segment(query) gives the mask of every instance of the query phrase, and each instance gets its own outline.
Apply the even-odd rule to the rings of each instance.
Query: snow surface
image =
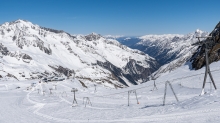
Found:
[[[18,81],[0,81],[0,99],[1,97],[0,106],[0,123],[13,123],[17,122],[26,123],[44,123],[49,122],[53,123],[68,122],[78,123],[83,122],[91,122],[95,123],[99,122],[104,123],[106,122],[111,123],[137,123],[160,122],[166,123],[179,122],[189,123],[190,122],[196,123],[211,122],[219,122],[220,118],[220,91],[215,91],[212,85],[210,89],[210,83],[206,83],[206,89],[205,87],[206,94],[200,96],[205,69],[204,67],[198,71],[190,70],[188,65],[186,64],[171,72],[163,73],[156,81],[156,83],[158,90],[152,91],[153,87],[153,80],[146,83],[121,89],[113,89],[107,88],[102,85],[97,85],[97,92],[94,91],[95,89],[93,84],[88,85],[88,88],[84,88],[77,79],[65,80],[61,82],[56,82],[40,83],[36,80]],[[220,79],[219,72],[220,74],[220,62],[215,62],[210,65],[214,79],[218,88],[220,85],[219,81]],[[170,81],[179,100],[179,102],[176,101],[168,85],[165,107],[162,105],[163,101],[165,82]],[[78,102],[78,105],[72,107],[73,95],[71,91],[72,88],[76,88],[79,90],[76,94],[76,98]],[[128,90],[136,90],[139,104],[138,105],[134,93],[131,93],[130,98],[130,106],[128,106]],[[92,105],[87,104],[86,108],[83,102],[83,97],[89,97],[91,101]],[[36,83],[35,87],[30,88],[31,83]],[[49,88],[52,88],[52,94],[49,94]],[[54,84],[57,85],[57,90],[55,90]],[[43,89],[45,92],[45,96],[43,96]],[[30,90],[26,90],[28,86]],[[38,88],[40,93],[38,95]],[[210,82],[208,77],[208,82]]]

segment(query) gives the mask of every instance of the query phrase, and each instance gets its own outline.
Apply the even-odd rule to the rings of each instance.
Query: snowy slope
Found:
[[[122,87],[140,83],[147,80],[149,75],[158,68],[157,62],[151,57],[138,50],[133,50],[121,44],[113,39],[107,39],[98,34],[93,33],[85,36],[81,35],[77,35],[73,36],[63,31],[51,29],[32,24],[30,21],[18,20],[10,23],[6,22],[0,26],[0,57],[1,71],[0,70],[1,80],[5,80],[12,79],[16,80],[38,79],[44,77],[59,76],[76,77],[83,83],[87,84],[91,82],[100,83],[112,87]]]
[[[214,91],[212,86],[210,90],[210,83],[207,83],[205,89],[207,93],[205,95],[199,96],[203,80],[205,68],[196,71],[194,70],[190,70],[188,65],[184,65],[173,71],[165,73],[156,80],[156,85],[159,90],[152,91],[153,87],[153,81],[121,89],[114,89],[106,88],[101,85],[97,85],[96,92],[94,86],[88,86],[88,88],[84,88],[77,79],[67,80],[61,82],[41,83],[37,83],[36,80],[29,80],[16,82],[10,81],[0,81],[0,106],[0,122],[15,123],[13,122],[23,123],[36,122],[45,123],[49,122],[58,123],[62,122],[65,123],[83,123],[87,122],[98,123],[144,123],[148,122],[165,123],[173,123],[180,122],[187,123],[191,122],[196,123],[218,123],[220,119],[219,115],[220,111],[220,103],[219,90]],[[220,62],[215,62],[210,65],[211,70],[216,72],[212,72],[212,73],[218,89],[220,86],[219,80],[220,66]],[[168,85],[166,97],[165,106],[162,105],[163,101],[165,85],[165,81],[170,81],[179,101],[177,102],[169,86]],[[79,90],[76,94],[76,99],[79,105],[72,105],[73,97],[73,93],[71,93],[71,88],[76,88]],[[138,104],[134,93],[130,93],[130,103],[128,107],[128,90],[136,90],[138,102]],[[91,104],[84,105],[83,101],[84,97],[89,97]],[[26,90],[31,84],[36,82],[36,85]],[[52,88],[52,94],[50,94],[49,88]],[[45,91],[45,95],[43,95],[43,91]],[[57,90],[53,85],[56,85]]]

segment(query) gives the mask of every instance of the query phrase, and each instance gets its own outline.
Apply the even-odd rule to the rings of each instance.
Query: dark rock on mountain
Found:
[[[130,59],[126,66],[125,65],[124,70],[127,71],[125,72],[130,74],[135,81],[142,80],[144,83],[144,81],[148,81],[149,80],[149,76],[159,68],[159,64],[156,62],[147,62],[153,67],[147,68],[145,68],[137,63],[138,61],[131,59]]]
[[[8,51],[7,47],[3,47],[5,46],[1,44],[3,43],[0,43],[0,53],[3,55],[7,55],[9,51]]]
[[[97,61],[97,64],[102,67],[110,71],[114,77],[112,78],[115,78],[124,85],[128,86],[125,81],[124,78],[128,80],[131,84],[136,85],[138,84],[137,82],[141,80],[139,83],[144,82],[149,80],[149,75],[155,71],[159,68],[159,66],[156,62],[152,60],[152,62],[147,61],[149,63],[151,67],[150,68],[146,68],[140,65],[136,62],[140,62],[133,59],[130,59],[126,66],[122,68],[122,69],[115,66],[109,62],[104,62]]]
[[[61,66],[55,66],[47,65],[52,68],[56,71],[56,72],[64,74],[66,76],[73,76],[71,75],[75,74],[74,70],[70,70],[69,68],[65,68]]]
[[[57,30],[49,28],[44,27],[40,27],[40,28],[45,30],[48,31],[56,33],[64,33],[64,31],[62,30]]]
[[[32,59],[29,55],[25,54],[21,57],[24,59],[27,59],[32,60]]]
[[[203,41],[205,41],[214,42],[214,45],[209,47],[211,48],[210,49],[208,53],[209,63],[211,64],[212,62],[219,61],[220,59],[220,22],[219,22],[214,29],[209,35],[210,36],[212,36],[212,38],[208,38]],[[206,64],[205,57],[205,45],[201,45],[203,46],[199,46],[197,50],[194,54],[191,59],[192,63],[192,68],[196,69],[196,70],[201,68]]]
[[[87,41],[92,41],[99,40],[102,36],[99,34],[91,33],[93,34],[86,35],[85,38]]]
[[[104,62],[97,61],[97,65],[98,65],[105,69],[109,70],[112,74],[112,78],[115,78],[124,85],[127,86],[128,86],[124,80],[122,79],[123,75],[123,71],[119,68],[115,66],[109,62],[108,61],[103,63]],[[134,84],[138,84],[133,80],[130,81]]]

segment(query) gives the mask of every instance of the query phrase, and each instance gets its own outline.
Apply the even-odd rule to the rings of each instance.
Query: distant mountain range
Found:
[[[131,48],[140,50],[153,57],[162,65],[166,64],[180,57],[188,51],[192,43],[196,42],[199,39],[196,39],[196,36],[204,36],[208,35],[208,32],[202,31],[198,29],[194,32],[190,33],[186,35],[174,34],[154,35],[146,35],[139,37],[119,37],[114,39],[118,40],[121,43]]]
[[[198,46],[195,47],[190,45],[198,41],[197,36],[206,36],[210,33],[197,29],[197,30],[191,33],[184,35],[178,34],[174,34],[154,35],[146,35],[139,37],[120,37],[114,38],[123,44],[131,48],[140,50],[140,51],[144,52],[152,57],[154,57],[160,65],[161,67],[154,74],[155,77],[157,77],[162,73],[164,73],[168,71],[171,71],[177,68],[188,61],[192,56],[198,47]]]

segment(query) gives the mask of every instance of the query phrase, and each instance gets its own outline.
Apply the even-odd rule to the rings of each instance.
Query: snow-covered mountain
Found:
[[[125,36],[121,35],[104,35],[103,37],[107,38],[108,39],[117,39]]]
[[[173,34],[157,35],[146,35],[138,38],[141,40],[141,41],[137,43],[134,47],[143,51],[151,56],[154,56],[160,63],[162,65],[166,64],[176,59],[181,57],[189,51],[191,44],[197,41],[196,36],[204,36],[208,35],[208,33],[198,29],[194,32],[190,33],[186,35]]]
[[[202,31],[198,29],[194,32],[190,33],[186,35],[174,34],[154,35],[147,35],[139,37],[126,39],[120,40],[120,42],[132,48],[140,50],[148,54],[156,59],[161,66],[154,74],[157,77],[162,73],[173,70],[185,63],[191,58],[192,55],[196,50],[198,48],[190,45],[198,41],[197,36],[204,36],[208,35],[208,32]]]
[[[189,69],[193,69],[197,70],[202,68],[206,64],[205,55],[205,44],[200,45],[196,45],[190,46],[189,44],[188,48],[189,50],[182,53],[182,56],[163,66],[153,74],[157,77],[163,73],[168,72],[166,71],[171,71],[175,69],[185,63],[188,65]],[[213,30],[208,36],[212,36],[203,40],[202,38],[202,42],[207,42],[209,64],[213,63],[211,62],[216,62],[220,60],[220,37],[220,21]],[[195,31],[200,33],[194,33],[196,34],[200,34],[197,36],[206,36],[201,32],[203,31]],[[196,41],[192,40],[192,44],[195,43],[195,42]],[[196,43],[197,44],[198,44],[198,40]],[[201,42],[199,43],[201,44]]]
[[[60,76],[75,77],[79,79],[83,86],[93,82],[98,83],[113,87],[122,87],[140,83],[144,81],[148,80],[148,75],[157,70],[159,66],[155,59],[138,50],[134,50],[122,45],[114,39],[107,39],[98,34],[93,33],[85,36],[81,35],[71,35],[63,31],[51,29],[32,24],[30,21],[18,20],[10,23],[6,22],[0,26],[0,62],[1,66],[0,70],[1,80],[15,79],[16,80],[35,79],[39,79],[43,77]]]
[[[140,47],[144,48],[145,52],[155,56],[155,57],[160,63],[162,65],[159,70],[156,71],[154,75],[157,77],[160,76],[161,73],[164,73],[168,71],[171,71],[179,67],[190,59],[197,48],[197,46],[192,46],[192,44],[198,41],[197,36],[207,36],[208,34],[208,32],[202,31],[198,29],[195,32],[187,34],[188,35],[171,34],[165,35],[148,35],[140,37],[141,41],[137,43],[136,47]],[[191,70],[191,66],[189,63],[189,67]]]
[[[185,35],[177,34],[173,34],[153,35],[146,35],[139,37],[120,37],[115,39],[119,41],[119,42],[131,48],[140,50],[155,58],[161,65],[163,65],[172,61],[175,59],[180,57],[182,53],[188,50],[189,49],[185,49],[193,43],[197,41],[196,36],[204,36],[208,35],[208,32],[202,31],[198,29],[196,31]]]

